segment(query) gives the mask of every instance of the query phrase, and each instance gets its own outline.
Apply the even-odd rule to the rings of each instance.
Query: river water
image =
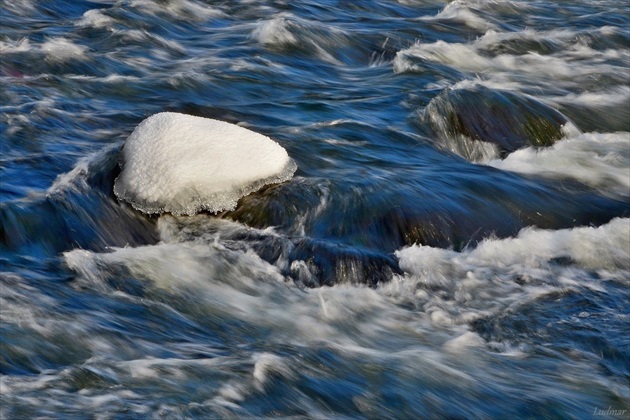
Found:
[[[566,418],[627,417],[630,410],[630,60],[629,5],[621,1],[415,0],[302,1],[102,0],[78,1],[0,0],[0,315],[0,418],[505,418],[528,417]],[[242,197],[236,210],[190,216],[146,215],[117,199],[113,192],[124,141],[142,120],[164,110],[232,122],[275,139],[298,165],[293,179]]]

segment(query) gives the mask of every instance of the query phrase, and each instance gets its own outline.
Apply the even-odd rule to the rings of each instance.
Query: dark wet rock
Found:
[[[282,228],[287,234],[298,235],[303,231],[302,226],[315,216],[319,207],[325,207],[329,187],[325,181],[319,182],[302,178],[298,178],[286,183],[269,185],[264,187],[259,191],[244,197],[239,200],[237,208],[229,212],[224,212],[222,216],[238,221],[252,227],[263,228],[271,226]]]
[[[402,167],[398,174],[392,174],[379,185],[362,184],[361,180],[317,182],[313,180],[300,179],[273,186],[242,199],[234,211],[221,214],[221,218],[230,219],[261,230],[273,226],[276,232],[293,237],[305,236],[352,248],[373,251],[382,255],[391,254],[401,247],[413,244],[459,249],[473,245],[487,237],[504,237],[516,235],[522,228],[533,225],[548,229],[560,229],[583,225],[597,225],[608,222],[611,218],[630,214],[630,206],[625,201],[598,195],[579,183],[564,182],[560,184],[552,181],[529,178],[488,167],[461,162],[452,162],[453,167],[440,166],[450,174],[450,178],[445,178],[442,171],[432,168],[406,173]]]
[[[372,286],[389,281],[394,273],[399,274],[401,273],[397,260],[392,255],[340,245],[326,241],[319,241],[308,238],[300,238],[292,241],[293,247],[289,255],[291,263],[290,269],[293,276],[307,286],[333,285],[337,283],[362,283]],[[307,268],[309,272],[303,273],[302,268]],[[301,266],[299,262],[304,262]]]
[[[402,274],[395,257],[391,254],[349,246],[336,242],[304,237],[268,237],[261,240],[250,242],[243,242],[255,250],[258,255],[266,261],[281,267],[281,272],[292,279],[299,285],[306,287],[312,287],[331,286],[337,284],[363,284],[373,287],[380,283],[388,282],[394,274]]]
[[[533,98],[511,92],[491,89],[477,85],[469,88],[447,89],[431,101],[420,116],[420,123],[429,130],[431,135],[436,138],[439,146],[461,155],[469,160],[475,160],[466,144],[466,139],[494,144],[502,157],[516,150],[529,146],[540,147],[549,146],[563,137],[563,126],[569,122],[568,118],[555,109]]]
[[[517,56],[527,54],[549,55],[563,51],[566,47],[562,42],[548,38],[531,38],[524,36],[505,39],[495,43],[491,43],[480,50],[493,57],[504,55],[513,55]]]
[[[171,227],[173,234],[167,241],[185,242],[190,241],[212,243],[218,242],[228,250],[246,252],[251,250],[263,260],[278,267],[283,275],[289,277],[302,287],[331,286],[335,284],[362,284],[373,286],[390,280],[393,274],[402,273],[393,254],[346,244],[336,241],[306,236],[285,235],[266,229],[254,229],[241,224],[219,219],[209,214],[200,214],[192,217],[183,217],[165,216],[165,223]]]

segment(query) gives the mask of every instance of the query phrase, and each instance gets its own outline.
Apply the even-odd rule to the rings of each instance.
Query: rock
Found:
[[[170,212],[174,214],[192,214],[202,211],[217,212],[234,208],[240,198],[268,184],[282,182],[291,178],[296,169],[296,164],[282,147],[270,138],[233,124],[211,119],[169,112],[164,112],[152,116],[144,120],[127,139],[123,151],[122,170],[114,185],[114,191],[118,198],[129,203],[135,208],[146,213]]]
[[[470,87],[446,90],[432,100],[421,115],[420,120],[421,124],[429,128],[432,136],[437,137],[438,146],[460,155],[469,160],[481,160],[488,156],[488,147],[484,151],[469,141],[489,143],[502,158],[516,150],[529,146],[538,147],[549,146],[564,136],[564,126],[571,123],[568,118],[555,109],[529,97],[511,92],[491,89],[478,85]]]

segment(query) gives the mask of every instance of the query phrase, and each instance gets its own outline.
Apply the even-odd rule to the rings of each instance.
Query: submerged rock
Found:
[[[277,268],[279,273],[291,279],[300,287],[310,287],[331,286],[335,284],[364,284],[373,287],[380,283],[389,281],[393,275],[402,273],[393,254],[362,247],[346,245],[338,241],[302,236],[285,235],[272,229],[257,229],[227,220],[215,218],[206,214],[200,214],[190,217],[160,216],[158,223],[161,240],[165,243],[207,244],[212,247],[218,246],[234,252],[248,253],[253,252],[258,257]]]
[[[494,151],[503,157],[514,151],[528,146],[539,147],[549,146],[564,136],[563,127],[570,122],[568,118],[555,109],[529,97],[511,92],[491,89],[483,86],[475,85],[467,88],[447,89],[431,101],[421,115],[421,124],[427,127],[438,140],[440,146],[473,161],[482,159]],[[489,144],[480,146],[470,143],[470,140]]]
[[[282,147],[270,138],[233,124],[211,119],[169,112],[164,112],[152,116],[144,120],[127,139],[123,151],[122,172],[115,182],[114,191],[118,198],[130,203],[133,207],[146,213],[170,212],[176,214],[192,214],[202,211],[218,212],[235,207],[238,199],[268,184],[282,182],[291,178],[296,169],[296,164]]]
[[[457,250],[470,246],[488,237],[508,237],[516,234],[524,227],[533,225],[547,229],[558,229],[590,224],[597,225],[608,222],[612,217],[628,214],[627,200],[601,196],[579,182],[566,180],[559,184],[556,180],[530,179],[514,173],[480,165],[473,165],[442,155],[445,161],[450,160],[451,164],[442,163],[433,167],[392,171],[373,184],[363,183],[361,179],[347,180],[324,180],[296,178],[290,182],[272,186],[242,199],[234,211],[221,213],[219,217],[262,230],[273,227],[275,232],[295,238],[309,237],[317,241],[325,241],[340,252],[347,248],[388,256],[404,245],[420,244]],[[330,254],[319,246],[317,259]],[[326,268],[319,273],[333,273],[332,269]],[[332,257],[328,263],[331,267],[336,264]],[[309,260],[306,256],[300,256],[296,259]],[[264,259],[276,260],[275,256]],[[443,176],[446,170],[450,177]]]

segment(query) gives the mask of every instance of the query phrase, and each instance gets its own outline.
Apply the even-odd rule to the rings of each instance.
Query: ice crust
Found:
[[[177,215],[192,214],[202,211],[216,212],[234,209],[239,199],[267,184],[283,182],[291,178],[296,169],[296,164],[279,144],[267,137],[236,125],[217,120],[170,112],[163,112],[149,117],[139,124],[126,141],[123,150],[122,172],[115,181],[114,192],[118,198],[129,203],[135,208],[146,213],[156,213],[169,212]]]

